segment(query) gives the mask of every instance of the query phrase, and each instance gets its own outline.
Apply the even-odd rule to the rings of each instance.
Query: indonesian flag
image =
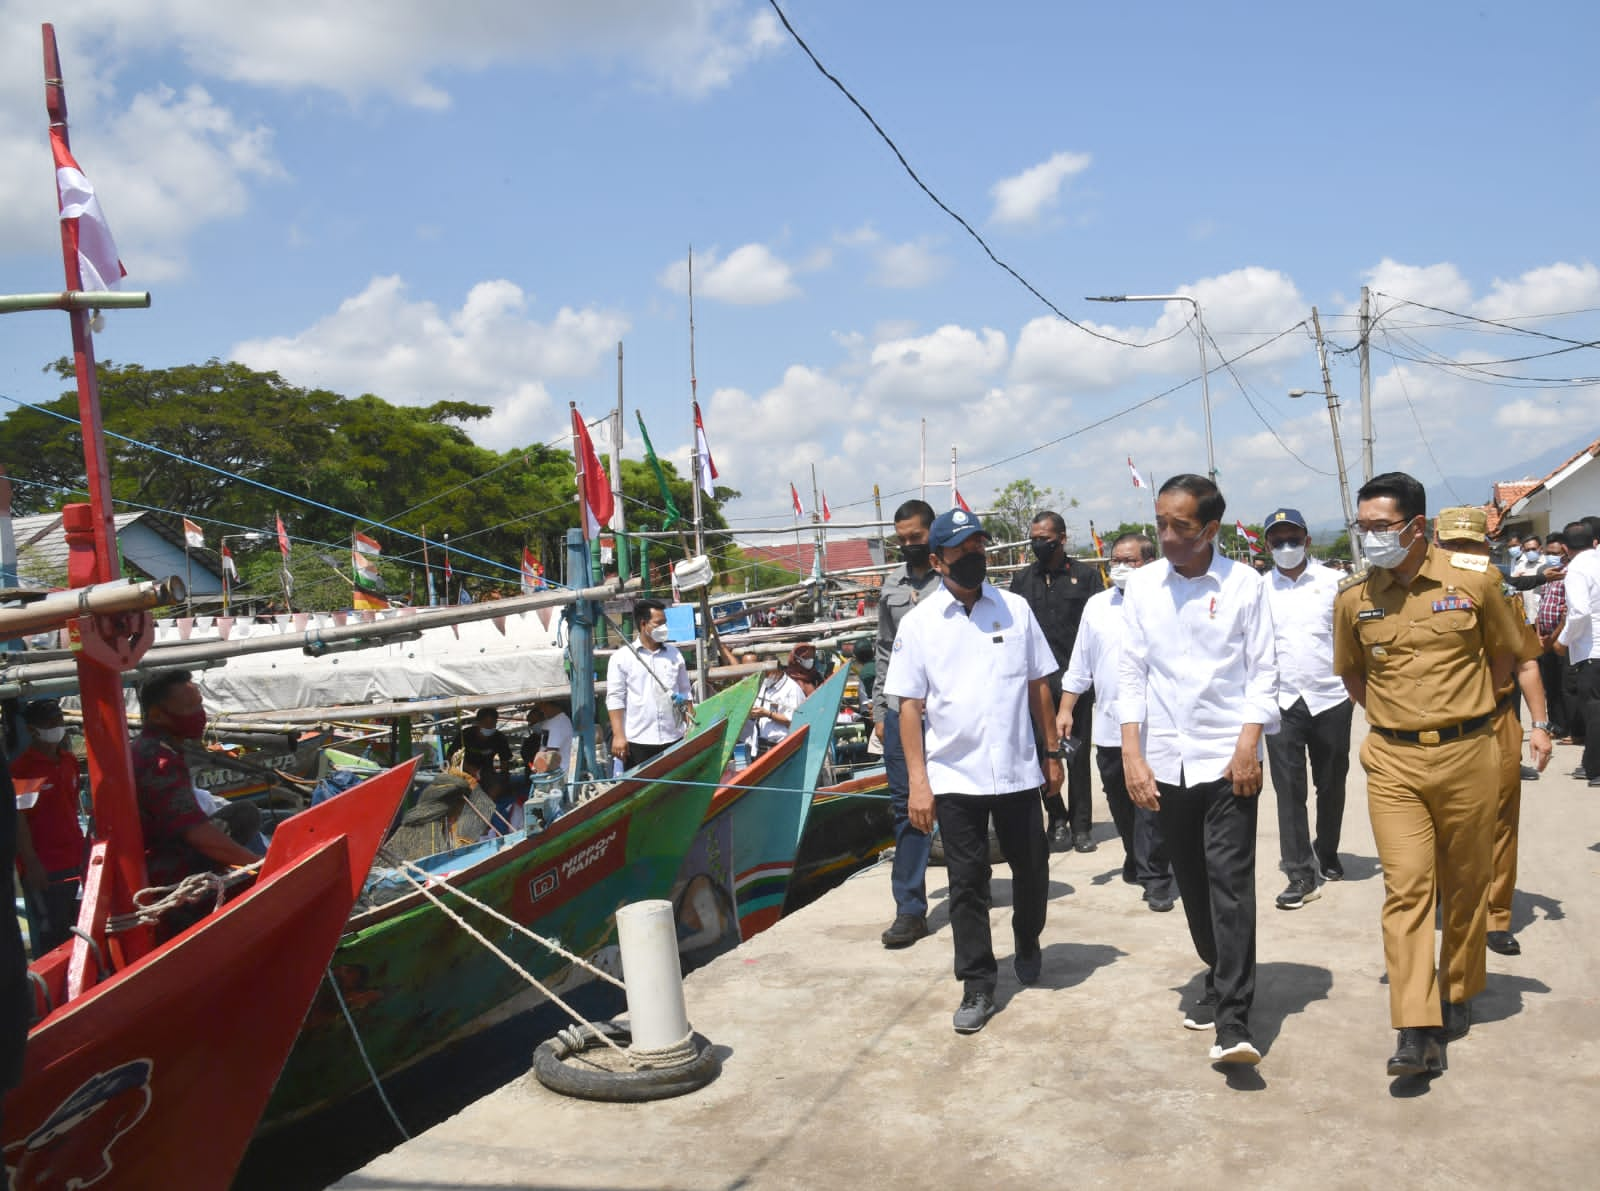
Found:
[[[794,484],[791,481],[791,493],[793,512],[796,518],[800,518],[805,516],[805,510],[802,504],[800,496]]]
[[[352,536],[352,564],[357,583],[363,583],[375,586],[380,582],[378,559],[382,548],[376,540],[356,530]]]
[[[600,464],[586,426],[574,404],[571,409],[577,484],[582,507],[584,536],[587,541],[594,538],[602,526],[607,526],[614,513],[614,500],[607,477]]]
[[[290,555],[290,539],[280,515],[275,513],[277,535],[280,550],[286,565]]]
[[[92,185],[80,169],[66,144],[63,129],[52,127],[50,137],[56,166],[60,217],[67,226],[68,238],[77,258],[80,275],[79,284],[83,291],[105,291],[117,289],[126,272],[119,258],[112,236]]]
[[[453,580],[453,571],[450,560],[448,540],[448,535],[446,535],[446,540],[443,545],[444,551],[444,558],[443,569],[446,586],[445,597],[448,600],[448,586]]]
[[[708,444],[698,403],[693,404],[696,445],[699,458],[699,486],[705,495],[714,497],[714,482],[719,476]]]
[[[183,522],[184,535],[186,548],[193,549],[204,549],[204,535],[201,527],[188,519],[184,517]]]
[[[1141,475],[1132,463],[1131,456],[1127,460],[1131,475],[1134,488],[1145,488],[1149,486],[1144,480]]]
[[[222,564],[225,577],[236,582],[238,578],[238,573],[231,552],[225,543],[221,550]]]
[[[825,491],[821,493],[822,519],[825,522],[831,521],[831,512],[826,497]]]
[[[1260,554],[1258,535],[1244,526],[1241,521],[1236,520],[1236,529],[1240,536],[1246,541],[1252,554]]]
[[[953,488],[954,497],[956,505],[961,509],[970,513],[972,510],[961,494],[958,489]]]
[[[544,579],[544,572],[541,562],[533,556],[525,546],[522,551],[521,570],[521,588],[522,594],[526,595],[541,589],[545,586]]]

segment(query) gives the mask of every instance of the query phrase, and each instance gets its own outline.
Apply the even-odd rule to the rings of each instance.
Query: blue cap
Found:
[[[1310,529],[1301,513],[1297,509],[1289,508],[1279,508],[1269,515],[1263,523],[1263,533],[1280,524],[1291,524],[1305,530]]]
[[[979,518],[967,510],[956,508],[940,514],[933,522],[929,535],[929,548],[936,550],[960,544],[975,534],[987,535]]]

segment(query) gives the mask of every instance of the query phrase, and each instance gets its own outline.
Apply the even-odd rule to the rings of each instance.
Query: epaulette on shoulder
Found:
[[[1458,552],[1449,552],[1450,565],[1455,568],[1478,573],[1487,573],[1489,565],[1489,559],[1486,555]]]
[[[1364,567],[1354,572],[1339,582],[1338,591],[1343,592],[1365,583],[1371,572],[1370,567]]]

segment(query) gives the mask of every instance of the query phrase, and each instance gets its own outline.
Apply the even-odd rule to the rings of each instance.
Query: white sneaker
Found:
[[[1246,1065],[1254,1066],[1260,1062],[1261,1054],[1249,1040],[1241,1040],[1224,1047],[1219,1043],[1212,1046],[1209,1053],[1210,1061],[1217,1064]]]

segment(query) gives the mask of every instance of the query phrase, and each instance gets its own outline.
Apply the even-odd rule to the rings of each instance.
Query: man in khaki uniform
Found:
[[[1470,1025],[1469,1000],[1485,986],[1486,893],[1491,871],[1499,752],[1491,727],[1498,689],[1509,680],[1522,629],[1500,593],[1500,579],[1485,557],[1430,549],[1424,488],[1413,476],[1394,471],[1370,479],[1358,493],[1357,529],[1370,569],[1341,584],[1334,615],[1334,667],[1373,728],[1360,749],[1368,779],[1369,811],[1386,884],[1382,923],[1392,1022],[1399,1032],[1397,1050],[1387,1063],[1391,1077],[1431,1074],[1444,1070],[1444,1043],[1464,1035]],[[1444,936],[1436,966],[1432,942],[1435,900],[1440,904]]]
[[[1497,701],[1493,729],[1499,750],[1498,795],[1492,850],[1492,873],[1488,893],[1487,946],[1503,955],[1520,955],[1521,948],[1511,929],[1511,909],[1516,881],[1522,774],[1522,725],[1514,691],[1520,688],[1533,720],[1529,751],[1538,770],[1543,771],[1551,756],[1552,744],[1544,691],[1537,663],[1543,649],[1533,628],[1524,621],[1524,604],[1519,594],[1502,585],[1502,594],[1522,628],[1513,678],[1495,691]],[[1444,550],[1487,557],[1489,553],[1486,512],[1480,507],[1442,509],[1435,522],[1435,542]]]

